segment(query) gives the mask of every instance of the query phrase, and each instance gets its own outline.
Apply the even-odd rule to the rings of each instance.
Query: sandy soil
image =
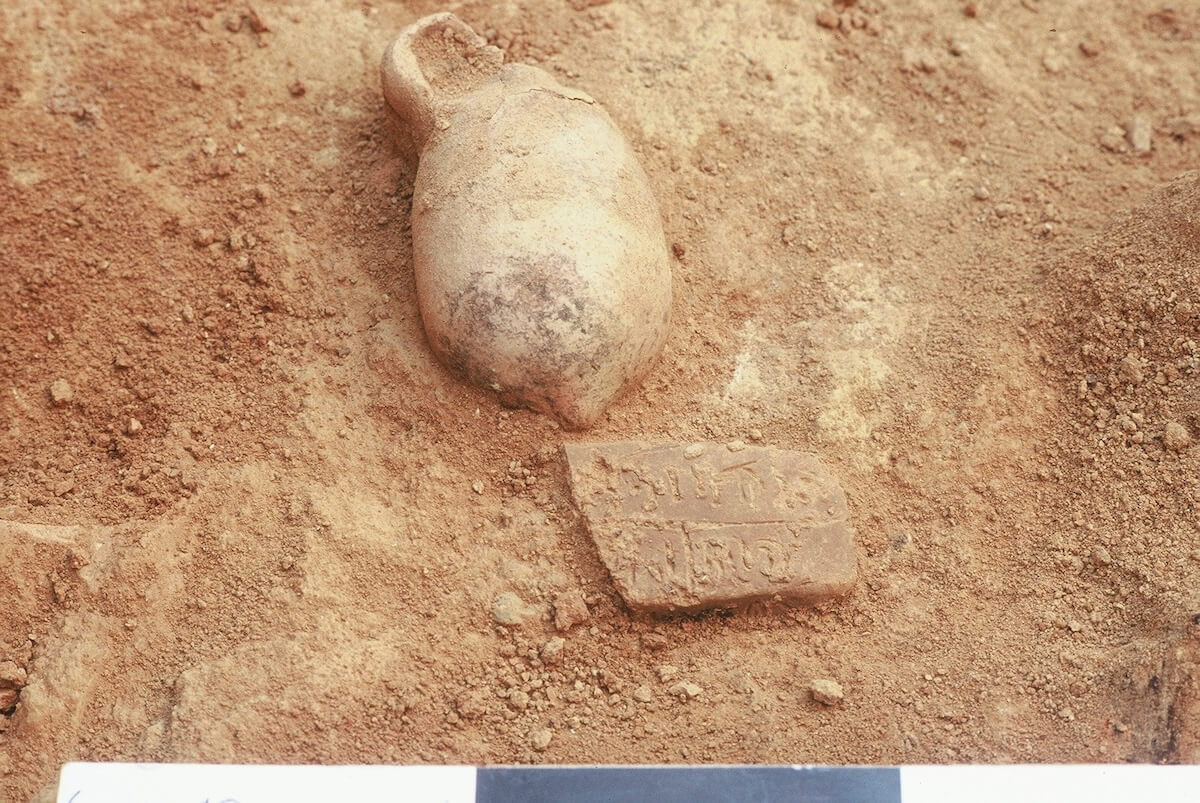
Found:
[[[413,292],[407,219],[412,179],[379,92],[376,62],[390,36],[438,3],[268,3],[15,2],[0,8],[0,799],[46,799],[63,760],[342,762],[1200,762],[1200,668],[1200,192],[1195,175],[1141,200],[1200,162],[1200,8],[1114,0],[939,2],[561,2],[454,3],[450,7],[515,59],[539,64],[604,103],[640,153],[660,201],[675,257],[675,321],[662,363],[589,434],[564,433],[542,415],[506,409],[439,367],[424,342]],[[811,609],[771,605],[683,618],[635,618],[622,606],[570,502],[560,444],[582,439],[737,439],[814,452],[842,478],[858,534],[860,582],[850,598]],[[523,627],[498,627],[492,603],[511,592],[536,611]],[[827,706],[810,697],[812,679],[837,680],[845,698]],[[700,688],[697,696],[667,692],[681,680]],[[555,605],[575,612],[555,627]]]

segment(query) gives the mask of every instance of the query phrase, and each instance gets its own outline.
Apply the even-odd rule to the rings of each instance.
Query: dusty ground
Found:
[[[389,36],[439,3],[264,4],[21,1],[0,9],[0,562],[0,799],[44,797],[65,759],[337,762],[815,762],[1200,761],[1200,715],[1200,377],[1200,193],[1194,176],[1124,217],[1149,192],[1199,163],[1200,9],[1157,2],[861,2],[848,10],[808,0],[728,3],[527,2],[450,4],[515,59],[538,63],[603,101],[644,158],[677,256],[675,324],[661,365],[586,436],[562,432],[541,415],[507,410],[438,367],[424,343],[413,294],[407,223],[411,179],[380,96],[375,64]],[[582,437],[751,440],[818,453],[843,479],[859,539],[860,585],[850,598],[814,609],[770,607],[687,618],[635,619],[621,605],[569,501],[559,445]],[[540,609],[541,618],[513,631],[496,626],[491,605],[505,591]],[[558,633],[552,603],[563,592],[586,597],[588,621]],[[840,681],[846,697],[828,708],[807,692],[815,677]],[[701,687],[691,700],[666,693],[680,679]],[[556,659],[537,653],[554,636],[566,641]]]

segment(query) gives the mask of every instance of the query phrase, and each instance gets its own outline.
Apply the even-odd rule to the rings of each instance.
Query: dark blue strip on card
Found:
[[[900,769],[892,767],[763,767],[716,766],[712,767],[515,767],[479,768],[476,778],[476,803],[708,803],[901,803]]]

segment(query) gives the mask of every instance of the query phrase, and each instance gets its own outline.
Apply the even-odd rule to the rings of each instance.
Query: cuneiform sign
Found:
[[[844,493],[835,478],[812,455],[780,449],[719,443],[663,444],[629,441],[624,442],[568,444],[564,447],[574,500],[585,518],[589,532],[620,593],[631,609],[647,611],[690,611],[774,598],[814,601],[847,592],[856,580],[856,556]]]

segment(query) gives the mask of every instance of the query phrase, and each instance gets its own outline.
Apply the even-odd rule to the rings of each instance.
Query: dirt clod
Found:
[[[844,692],[842,686],[835,680],[824,678],[812,680],[809,688],[812,698],[823,705],[830,706],[841,703],[844,698]]]
[[[504,592],[497,597],[492,604],[491,611],[493,617],[498,624],[505,626],[521,626],[537,615],[537,610],[529,606],[516,594],[512,592]]]
[[[534,750],[541,752],[546,750],[549,746],[553,738],[553,731],[548,728],[540,728],[532,731],[530,735],[530,743]]]
[[[702,694],[702,687],[696,683],[685,681],[681,681],[671,685],[668,689],[668,693],[682,699],[692,699],[698,697]]]
[[[1168,135],[1179,140],[1200,136],[1200,112],[1167,119],[1164,126]]]
[[[74,398],[74,392],[70,384],[64,379],[60,378],[51,383],[49,390],[49,395],[52,403],[56,406],[64,406],[72,402]]]
[[[548,665],[554,665],[561,663],[566,641],[560,637],[554,637],[547,641],[540,651],[541,660]]]
[[[1172,421],[1165,425],[1162,438],[1164,447],[1171,451],[1179,452],[1184,450],[1190,445],[1191,437],[1187,429],[1182,424]]]
[[[560,593],[553,600],[555,629],[564,633],[577,625],[587,622],[589,616],[588,607],[581,592],[573,590]]]

